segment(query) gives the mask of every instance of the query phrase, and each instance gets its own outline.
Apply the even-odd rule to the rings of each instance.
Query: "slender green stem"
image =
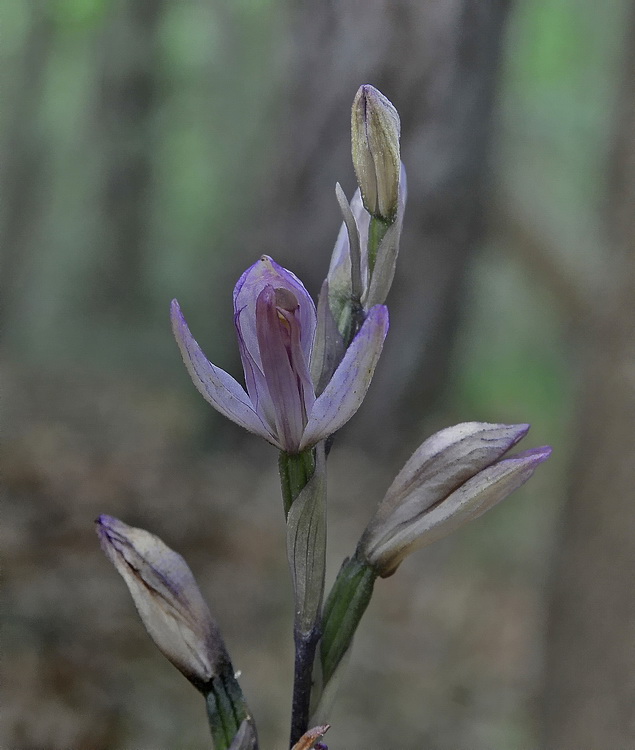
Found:
[[[319,623],[315,623],[310,632],[302,632],[296,623],[294,630],[295,656],[290,743],[291,748],[308,729],[309,711],[313,678],[313,667],[319,636]],[[287,517],[293,504],[314,474],[316,467],[316,455],[314,449],[295,455],[281,452],[279,458],[279,468],[285,513]],[[321,605],[320,601],[317,612]]]
[[[306,485],[313,474],[315,467],[315,457],[313,448],[298,454],[291,454],[281,451],[279,457],[279,469],[285,516],[287,516],[292,504]]]

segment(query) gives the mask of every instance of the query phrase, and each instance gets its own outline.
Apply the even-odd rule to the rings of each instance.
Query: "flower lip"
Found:
[[[281,266],[268,256],[264,255],[243,273],[237,283],[233,293],[234,319],[244,346],[250,357],[258,367],[262,369],[261,353],[258,346],[256,331],[256,303],[258,297],[266,285],[278,290],[277,295],[290,301],[284,292],[289,292],[296,299],[301,331],[301,344],[305,359],[310,360],[317,318],[315,304],[302,283],[294,274]],[[241,347],[241,359],[243,355]]]
[[[268,284],[259,293],[256,303],[256,332],[261,364],[262,379],[256,372],[254,379],[247,382],[248,391],[260,417],[278,436],[289,452],[297,452],[308,415],[316,398],[310,375],[309,364],[302,349],[302,328],[297,301],[293,293],[287,289],[275,288]],[[267,406],[260,405],[260,394],[266,392]],[[292,309],[288,310],[278,305],[279,299]],[[246,363],[250,373],[254,372],[252,361]]]
[[[289,289],[282,287],[278,287],[274,289],[276,307],[287,312],[294,312],[299,306],[297,299],[293,293]]]

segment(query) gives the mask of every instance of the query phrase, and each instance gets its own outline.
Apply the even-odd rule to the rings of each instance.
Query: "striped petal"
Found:
[[[177,301],[173,300],[171,307],[171,316],[173,331],[184,362],[195,386],[207,401],[222,414],[247,430],[256,434],[277,446],[277,441],[258,416],[247,394],[240,384],[229,374],[209,362],[191,333]]]
[[[361,329],[347,350],[332,378],[312,407],[299,449],[304,450],[341,428],[355,413],[361,404],[370,385],[374,371],[383,347],[389,324],[388,311],[384,305],[378,305],[371,309]]]
[[[240,315],[242,339],[254,362],[262,369],[262,362],[258,341],[256,321],[256,300],[265,286],[287,289],[297,298],[299,306],[299,320],[301,328],[301,344],[306,360],[309,361],[316,327],[316,311],[314,303],[301,281],[291,272],[279,265],[268,256],[262,256],[259,260],[243,273],[236,285],[233,296],[234,311],[235,315]]]

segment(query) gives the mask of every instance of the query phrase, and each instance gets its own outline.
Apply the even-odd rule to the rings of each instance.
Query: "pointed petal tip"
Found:
[[[100,514],[95,520],[95,524],[97,527],[98,531],[103,530],[104,532],[111,531],[122,525],[121,521],[115,517],[111,516],[107,514]]]
[[[513,445],[517,443],[525,437],[528,433],[530,429],[531,425],[528,423],[519,423],[521,424],[509,425],[509,428],[515,431],[514,441]]]
[[[366,83],[360,86],[357,93],[361,96],[368,98],[375,97],[381,98],[382,100],[386,98],[378,89],[371,84]]]
[[[553,450],[551,446],[540,446],[540,447],[529,449],[515,456],[515,458],[526,458],[536,465],[543,462],[549,458]]]
[[[173,324],[180,323],[185,323],[184,315],[183,314],[179,303],[176,298],[171,301],[170,306],[170,316]]]
[[[112,516],[105,514],[100,514],[95,521],[95,530],[104,553],[113,560],[114,550],[126,525],[118,519]]]
[[[539,464],[544,462],[550,457],[552,450],[552,446],[541,446],[534,448],[528,449],[501,459],[500,463],[503,464],[509,462],[521,465],[533,471]]]

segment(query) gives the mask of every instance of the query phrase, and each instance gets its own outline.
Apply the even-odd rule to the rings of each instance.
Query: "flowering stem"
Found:
[[[320,636],[319,626],[317,625],[308,633],[304,633],[296,628],[294,633],[295,651],[294,682],[293,691],[290,742],[290,748],[295,745],[309,727],[311,692],[313,682],[312,678],[315,655]]]
[[[291,454],[281,451],[279,457],[279,469],[285,516],[286,517],[294,501],[306,485],[313,474],[315,467],[315,458],[313,448],[298,454]]]
[[[290,741],[291,748],[308,729],[312,682],[313,666],[320,635],[319,619],[324,583],[324,565],[322,561],[321,570],[318,572],[319,597],[315,605],[315,615],[312,619],[312,624],[302,622],[302,618],[297,616],[303,611],[296,612],[296,623],[294,627],[295,658]],[[281,451],[279,458],[279,468],[284,506],[288,524],[295,524],[294,512],[289,515],[292,506],[314,475],[316,468],[316,451],[311,449],[299,454],[289,454]],[[311,578],[315,578],[316,570],[313,566],[310,570],[299,568],[295,570],[292,563],[292,573],[302,576],[302,587],[308,586]],[[298,537],[294,537],[294,549],[295,551]]]
[[[215,750],[228,750],[243,720],[249,718],[241,689],[232,674],[227,674],[223,676],[218,675],[213,678],[204,692],[209,723]]]
[[[324,686],[331,679],[339,663],[349,647],[361,619],[370,601],[377,574],[365,561],[355,556],[344,561],[324,607],[322,621],[321,659]]]
[[[388,222],[375,216],[371,216],[369,228],[368,241],[368,262],[369,272],[371,277],[374,269],[379,247],[383,238],[392,222]]]

